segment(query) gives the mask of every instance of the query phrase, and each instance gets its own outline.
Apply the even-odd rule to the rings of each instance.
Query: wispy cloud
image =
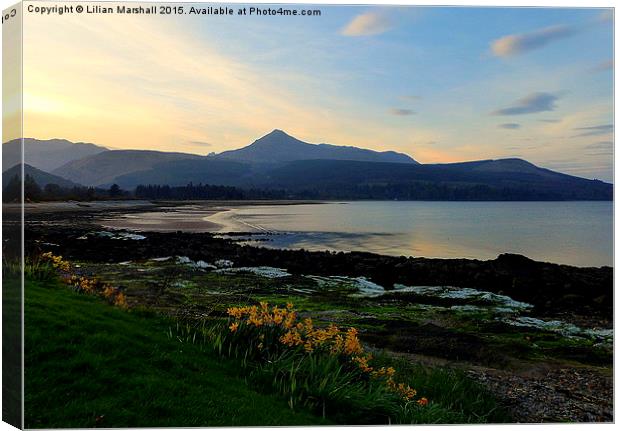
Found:
[[[415,114],[414,110],[402,108],[391,108],[389,112],[390,114],[398,116],[409,116]]]
[[[494,55],[501,57],[508,57],[516,55],[542,47],[554,41],[569,37],[577,33],[578,29],[576,27],[564,25],[556,25],[539,30],[527,33],[504,36],[496,40],[491,43],[491,50]]]
[[[381,34],[389,30],[393,27],[393,23],[389,16],[384,12],[368,12],[356,16],[342,29],[341,34],[348,36],[365,36]]]
[[[604,156],[613,154],[613,142],[609,141],[602,141],[594,143],[585,146],[586,152],[589,155],[604,155]]]
[[[542,119],[537,121],[540,121],[538,122],[551,123],[558,123],[562,121],[563,120],[557,119]]]
[[[212,145],[211,143],[200,141],[190,141],[189,144],[195,146],[207,147],[211,147]]]
[[[573,137],[593,136],[604,135],[612,132],[615,127],[611,124],[606,124],[604,125],[600,125],[574,128],[573,130],[582,132]]]
[[[508,129],[518,129],[522,126],[520,124],[516,123],[506,123],[498,125],[499,128]]]
[[[558,99],[558,96],[550,93],[542,92],[536,92],[516,101],[513,105],[506,108],[499,109],[493,112],[492,115],[520,115],[555,110],[555,103]]]

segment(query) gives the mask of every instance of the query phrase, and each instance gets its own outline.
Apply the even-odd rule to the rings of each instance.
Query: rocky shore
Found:
[[[55,244],[56,250],[69,258],[109,262],[152,258],[167,255],[186,256],[195,261],[231,260],[242,266],[268,266],[285,268],[293,274],[364,276],[389,290],[396,284],[406,285],[451,286],[476,288],[511,297],[516,300],[534,304],[535,314],[541,316],[567,316],[573,319],[596,321],[603,326],[612,325],[613,271],[611,267],[583,268],[534,261],[523,256],[504,254],[493,260],[443,259],[386,256],[359,252],[311,252],[303,250],[279,250],[239,244],[231,239],[222,239],[208,233],[170,233],[150,232],[140,233],[145,238],[130,244],[107,236],[93,235],[97,227],[71,224],[33,223],[26,229],[26,248],[32,252],[44,243]]]

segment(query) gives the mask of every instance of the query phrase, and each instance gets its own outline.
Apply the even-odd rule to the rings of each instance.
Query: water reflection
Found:
[[[303,248],[309,250],[364,251],[382,254],[448,258],[493,259],[502,253],[518,253],[537,260],[583,266],[613,265],[613,202],[349,202],[340,203],[292,205],[238,205],[234,207],[215,206],[209,203],[179,206],[155,212],[147,212],[106,219],[102,222],[107,227],[143,230],[233,233],[254,233],[245,241],[275,248]]]
[[[238,208],[212,216],[208,219],[221,225],[220,232],[238,232],[251,231],[273,233],[263,245],[281,248],[304,248],[310,250],[367,251],[381,254],[451,258],[493,259],[502,253],[518,253],[539,260],[582,266],[613,265],[613,204],[609,202],[351,202],[351,203],[253,207]]]

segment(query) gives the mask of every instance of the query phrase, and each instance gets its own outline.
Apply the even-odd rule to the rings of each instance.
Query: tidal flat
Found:
[[[612,376],[613,343],[612,268],[582,268],[539,262],[517,255],[502,255],[492,260],[411,258],[362,253],[310,252],[303,250],[278,250],[240,244],[234,237],[222,238],[210,233],[129,231],[108,229],[98,223],[104,212],[107,218],[128,208],[107,206],[103,208],[82,208],[78,211],[38,211],[26,214],[26,251],[31,254],[50,251],[71,261],[79,272],[123,289],[131,309],[144,309],[183,319],[226,319],[226,308],[265,301],[274,304],[294,303],[303,314],[319,323],[358,327],[361,339],[374,351],[386,353],[407,363],[458,369],[487,387],[512,414],[516,422],[613,421]],[[161,210],[157,205],[139,205],[134,211]]]

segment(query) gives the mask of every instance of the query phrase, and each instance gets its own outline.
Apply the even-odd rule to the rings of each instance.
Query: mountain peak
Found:
[[[339,146],[327,144],[313,144],[302,141],[288,134],[280,129],[275,129],[269,133],[256,140],[251,144],[241,149],[223,152],[217,157],[246,162],[267,163],[274,163],[301,160],[342,160],[375,162],[418,163],[407,155],[390,151],[380,152],[354,147]]]
[[[281,129],[274,129],[269,133],[257,139],[254,143],[261,142],[265,142],[265,141],[282,143],[301,142]]]

